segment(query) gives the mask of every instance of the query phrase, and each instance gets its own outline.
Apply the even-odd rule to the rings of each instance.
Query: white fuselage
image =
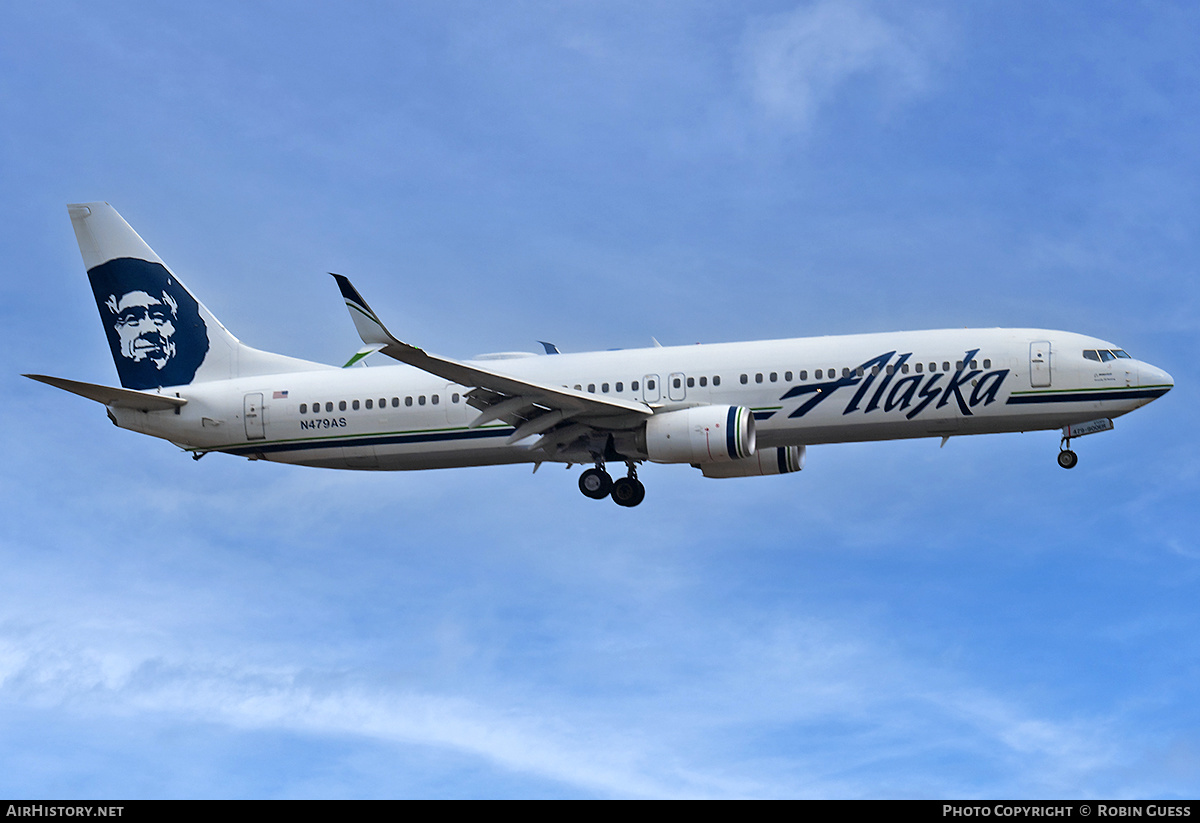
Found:
[[[1171,377],[1158,368],[1126,356],[1101,362],[1084,358],[1084,350],[1120,350],[1102,340],[1068,332],[1034,329],[963,329],[836,336],[469,361],[526,381],[646,403],[657,411],[706,405],[748,407],[755,415],[758,448],[844,442],[1053,429],[1130,412],[1171,389]],[[281,462],[333,468],[399,470],[546,461],[586,462],[586,456],[530,450],[528,441],[508,442],[514,426],[498,420],[470,429],[479,412],[467,404],[468,389],[404,364],[367,368],[327,369],[199,383],[158,391],[188,400],[175,411],[111,410],[119,425],[169,440],[197,453],[216,451]],[[630,417],[629,428],[644,424],[644,418]]]

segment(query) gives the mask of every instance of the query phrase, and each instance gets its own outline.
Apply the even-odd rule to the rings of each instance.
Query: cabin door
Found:
[[[245,394],[244,400],[244,420],[246,436],[250,440],[265,439],[263,399],[263,394],[259,392]]]
[[[1030,383],[1032,388],[1047,387],[1051,386],[1051,350],[1049,341],[1036,341],[1030,344]]]

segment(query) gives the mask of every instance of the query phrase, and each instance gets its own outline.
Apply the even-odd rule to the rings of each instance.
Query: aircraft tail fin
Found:
[[[184,285],[111,205],[100,202],[67,206],[122,387],[139,390],[265,374],[304,371],[331,367],[254,349],[238,341]]]

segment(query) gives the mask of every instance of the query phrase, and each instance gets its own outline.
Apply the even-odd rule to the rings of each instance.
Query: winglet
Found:
[[[378,346],[382,348],[389,344],[399,342],[393,337],[346,276],[330,273],[337,283],[358,333],[366,346]]]
[[[549,355],[556,354],[560,354],[559,350],[555,344],[545,341],[537,341],[545,348],[545,354]]]

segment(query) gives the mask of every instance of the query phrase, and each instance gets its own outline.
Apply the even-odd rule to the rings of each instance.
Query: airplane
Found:
[[[198,459],[211,452],[313,467],[365,470],[412,470],[521,463],[585,465],[578,484],[583,495],[633,508],[646,497],[636,469],[645,462],[691,465],[710,478],[780,475],[802,470],[809,445],[898,439],[952,436],[1062,429],[1058,465],[1072,469],[1078,461],[1071,440],[1113,428],[1113,420],[1162,396],[1174,386],[1171,375],[1098,338],[1057,330],[1010,328],[911,331],[745,342],[570,353],[544,342],[545,354],[510,352],[457,360],[428,353],[393,336],[346,276],[333,274],[363,345],[343,368],[253,349],[231,334],[108,203],[71,204],[68,209],[122,388],[33,374],[27,377],[101,403],[116,426],[168,440]],[[385,367],[351,367],[375,352],[399,362]],[[627,474],[614,480],[605,467],[623,462]]]

